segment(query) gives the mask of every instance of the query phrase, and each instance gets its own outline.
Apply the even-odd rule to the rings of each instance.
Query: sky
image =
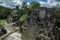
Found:
[[[21,8],[22,4],[23,1],[27,2],[27,4],[28,6],[30,2],[39,2],[41,5],[41,7],[56,7],[60,6],[60,0],[0,0],[0,5],[13,8],[14,7],[17,5],[19,5]]]
[[[39,2],[40,1],[47,2],[47,0],[24,0],[22,1],[29,2]]]

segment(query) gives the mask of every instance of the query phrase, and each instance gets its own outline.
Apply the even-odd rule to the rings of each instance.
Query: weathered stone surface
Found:
[[[33,10],[30,15],[28,19],[26,19],[20,28],[21,28],[22,32],[21,31],[22,37],[21,35],[22,40],[56,40],[55,37],[55,35],[53,35],[53,31],[55,30],[53,30],[55,27],[55,13],[53,8],[47,8],[41,7],[37,9],[35,9]]]
[[[7,34],[7,30],[3,27],[5,26],[0,25],[0,37],[6,34]]]

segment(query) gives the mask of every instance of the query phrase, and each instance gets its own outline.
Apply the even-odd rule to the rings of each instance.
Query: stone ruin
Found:
[[[0,25],[0,37],[6,34],[7,34],[7,30],[5,29],[3,25]]]
[[[37,9],[35,9],[31,12],[29,17],[25,20],[20,28],[20,33],[21,31],[22,37],[21,35],[22,40],[57,40],[56,35],[55,37],[55,32],[54,28],[56,28],[55,21],[56,23],[55,18],[55,13],[54,8],[49,8],[41,7]]]

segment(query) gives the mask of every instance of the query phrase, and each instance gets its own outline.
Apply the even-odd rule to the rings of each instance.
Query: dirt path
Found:
[[[1,37],[0,39],[6,37],[4,40],[6,39],[7,40],[21,40],[20,36],[21,38],[21,34],[19,32],[15,32],[20,30],[19,29],[18,27],[14,27],[12,22],[11,24],[10,24],[3,25],[5,26],[3,27],[7,30],[7,34]],[[8,37],[7,38],[7,36],[8,36]]]

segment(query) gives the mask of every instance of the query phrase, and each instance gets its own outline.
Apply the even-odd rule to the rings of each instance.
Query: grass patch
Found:
[[[25,14],[21,16],[19,20],[20,21],[22,22],[23,21],[28,17],[28,14]]]
[[[60,30],[60,28],[57,29]]]
[[[0,25],[5,25],[6,21],[4,20],[0,20]]]
[[[18,14],[11,14],[11,16],[18,16]]]

